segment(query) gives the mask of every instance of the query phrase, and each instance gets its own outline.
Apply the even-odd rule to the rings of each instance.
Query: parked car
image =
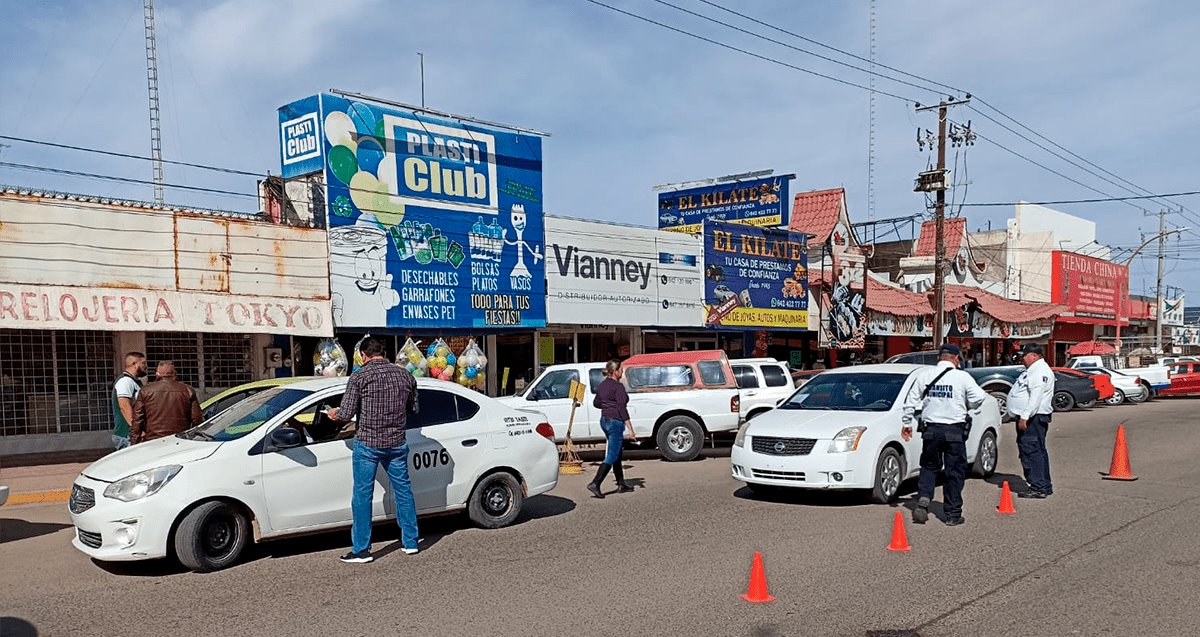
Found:
[[[1062,367],[1051,368],[1056,372],[1079,378],[1088,379],[1096,390],[1098,394],[1097,400],[1106,401],[1114,395],[1115,389],[1109,376],[1102,374],[1088,374],[1080,370]],[[1078,406],[1087,408],[1093,405],[1080,403]]]
[[[1006,402],[1008,394],[1017,379],[1026,368],[1022,365],[965,368],[965,370],[973,377],[983,390],[990,394],[997,401],[1003,421],[1008,419]],[[938,352],[934,350],[899,354],[888,358],[884,363],[907,363],[925,365],[935,365],[938,361]]]
[[[1067,371],[1054,371],[1055,377],[1054,393],[1052,399],[1052,406],[1055,412],[1067,412],[1078,406],[1086,408],[1095,404],[1099,397],[1099,393],[1091,379],[1086,375],[1078,375],[1072,370]]]
[[[1160,396],[1189,396],[1200,395],[1200,362],[1183,361],[1175,363],[1170,369],[1171,386],[1159,392]]]
[[[773,358],[731,359],[730,364],[734,374],[741,397],[741,411],[747,420],[773,409],[781,401],[793,393],[795,385],[790,375],[787,365]]]
[[[248,397],[270,388],[286,385],[306,380],[310,380],[315,377],[284,377],[259,380],[233,387],[217,394],[204,401],[201,405],[204,420],[210,418]]]
[[[634,355],[623,362],[624,382],[630,394],[629,409],[636,437],[656,445],[663,457],[670,461],[688,461],[700,456],[706,434],[736,431],[741,421],[740,395],[730,363],[723,350]],[[498,400],[514,408],[534,408],[547,416],[557,442],[565,441],[573,403],[569,394],[571,381],[584,382],[587,387],[587,396],[575,410],[571,438],[577,442],[601,442],[606,438],[600,426],[600,410],[591,405],[596,389],[603,380],[604,363],[573,363],[548,366],[522,393]]]
[[[1119,405],[1127,401],[1135,404],[1143,402],[1149,398],[1150,390],[1142,379],[1106,368],[1099,368],[1083,367],[1078,370],[1093,375],[1106,375],[1114,386],[1114,394],[1105,401],[1107,405],[1114,406]]]
[[[1157,364],[1166,367],[1171,367],[1177,363],[1184,362],[1200,362],[1200,360],[1192,356],[1172,356],[1170,357],[1162,357],[1157,360]]]
[[[1129,399],[1134,402],[1141,402],[1152,397],[1155,392],[1168,388],[1171,382],[1168,367],[1159,365],[1131,368],[1124,367],[1118,364],[1117,358],[1113,356],[1090,355],[1072,357],[1066,366],[1074,369],[1097,368],[1112,370],[1130,377],[1137,378],[1139,383],[1146,389],[1145,397],[1140,400],[1133,399],[1132,395],[1138,392],[1124,392]],[[1119,388],[1120,384],[1114,383]]]
[[[193,429],[117,451],[86,467],[74,483],[68,506],[75,529],[74,547],[100,561],[147,560],[175,554],[183,565],[195,571],[210,571],[233,565],[250,542],[347,527],[351,524],[351,431],[325,416],[326,408],[340,405],[347,378],[321,378],[269,389],[245,399]],[[422,378],[417,381],[420,411],[410,416],[407,431],[412,487],[419,515],[462,510],[480,527],[497,528],[514,523],[526,499],[555,488],[558,477],[558,458],[550,427],[540,413],[514,409],[454,383]],[[379,522],[395,515],[390,489],[375,489],[372,518]]]
[[[905,364],[879,364],[832,369],[816,376],[775,409],[743,424],[731,452],[732,476],[757,493],[782,488],[869,491],[875,503],[893,502],[903,481],[917,475],[922,444],[919,435],[906,442],[901,437],[903,404],[913,383],[913,375],[924,366]],[[967,453],[973,476],[988,477],[996,470],[1001,419],[996,400],[990,397],[972,413],[973,423],[967,442]]]

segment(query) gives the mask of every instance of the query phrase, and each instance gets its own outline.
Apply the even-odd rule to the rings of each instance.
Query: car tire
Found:
[[[884,449],[877,460],[875,471],[874,487],[871,492],[871,501],[877,504],[888,504],[895,501],[905,474],[903,457],[894,449],[889,447]]]
[[[1114,406],[1121,405],[1125,400],[1125,396],[1124,392],[1120,389],[1114,389],[1114,395],[1104,401],[1108,406]]]
[[[991,391],[989,393],[997,402],[1002,421],[1006,421],[1010,418],[1007,412],[1007,392]]]
[[[209,501],[201,504],[187,513],[180,522],[174,534],[174,545],[176,556],[182,565],[195,572],[210,572],[225,568],[235,563],[241,555],[250,540],[250,524],[245,515],[234,505],[221,501]]]
[[[971,476],[977,478],[987,478],[993,475],[998,464],[998,446],[995,432],[989,429],[982,434],[976,457],[971,469]]]
[[[1135,395],[1131,394],[1127,396],[1127,400],[1132,403],[1137,404],[1145,402],[1150,398],[1151,390],[1148,386],[1142,384],[1140,388],[1142,390]]]
[[[687,416],[672,416],[662,423],[658,430],[656,437],[656,443],[664,459],[672,462],[691,461],[698,457],[703,449],[704,437],[704,430],[695,420]]]
[[[1055,412],[1069,412],[1075,407],[1076,403],[1073,395],[1065,391],[1054,392],[1052,399],[1052,407]]]
[[[515,522],[521,511],[524,499],[523,491],[519,482],[512,474],[502,471],[490,474],[481,479],[472,491],[468,504],[468,517],[480,528],[494,529],[509,526]]]

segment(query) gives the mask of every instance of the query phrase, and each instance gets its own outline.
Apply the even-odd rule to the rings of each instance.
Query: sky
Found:
[[[926,213],[925,197],[913,191],[913,177],[935,159],[916,145],[916,128],[936,129],[936,115],[914,112],[913,100],[930,105],[946,95],[877,78],[875,87],[904,99],[875,94],[874,210],[868,206],[869,92],[694,39],[581,0],[315,1],[158,0],[156,10],[164,158],[278,175],[277,107],[331,87],[415,104],[421,101],[418,51],[425,55],[425,102],[430,108],[545,131],[543,188],[546,213],[643,225],[656,223],[656,186],[768,168],[793,175],[792,192],[845,186],[852,222]],[[1193,71],[1200,54],[1200,3],[1093,1],[968,3],[937,0],[887,0],[875,4],[877,62],[965,90],[1103,169],[1156,193],[1200,190],[1194,150],[1200,143],[1200,76]],[[0,36],[7,50],[0,62],[0,134],[146,156],[149,134],[142,4],[139,0],[60,1],[7,0],[0,12]],[[957,186],[949,196],[972,230],[1004,227],[1013,207],[971,207],[980,203],[1105,197],[1046,169],[1054,170],[1111,196],[1131,194],[1038,148],[982,116],[981,112],[1037,139],[977,101],[950,114],[982,135],[975,145],[949,154]],[[868,58],[871,4],[867,1],[716,0],[761,21]],[[603,0],[608,4],[775,60],[865,86],[869,75],[697,18],[654,0]],[[0,161],[149,181],[150,164],[2,140]],[[1097,222],[1100,242],[1131,249],[1157,229],[1159,201],[1051,206]],[[244,193],[238,196],[167,189],[168,203],[247,211],[256,209],[253,178],[167,165],[166,182]],[[1167,217],[1167,225],[1192,228],[1168,242],[1167,283],[1200,296],[1200,196],[1175,199],[1190,210]],[[0,183],[150,200],[150,185],[74,177],[0,166]],[[697,0],[669,0],[675,5],[862,67],[863,63],[730,15]],[[1131,291],[1153,291],[1156,262],[1140,257],[1131,268]],[[889,227],[878,230],[876,241],[896,240]],[[997,143],[1045,166],[1039,167],[1000,148]]]

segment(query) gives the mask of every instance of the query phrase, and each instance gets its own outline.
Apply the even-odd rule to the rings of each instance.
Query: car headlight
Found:
[[[157,492],[173,478],[183,467],[179,465],[168,465],[137,473],[110,484],[104,491],[104,496],[126,502],[134,501],[150,496]]]
[[[734,446],[739,448],[744,447],[746,434],[746,431],[748,427],[748,422],[739,428],[734,441]]]
[[[844,428],[838,432],[833,439],[829,447],[829,453],[842,453],[856,450],[860,440],[867,428],[862,426]]]

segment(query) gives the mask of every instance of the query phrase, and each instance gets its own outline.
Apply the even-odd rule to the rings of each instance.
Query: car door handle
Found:
[[[465,447],[470,447],[474,446],[479,443],[477,439],[466,439],[460,443]]]

